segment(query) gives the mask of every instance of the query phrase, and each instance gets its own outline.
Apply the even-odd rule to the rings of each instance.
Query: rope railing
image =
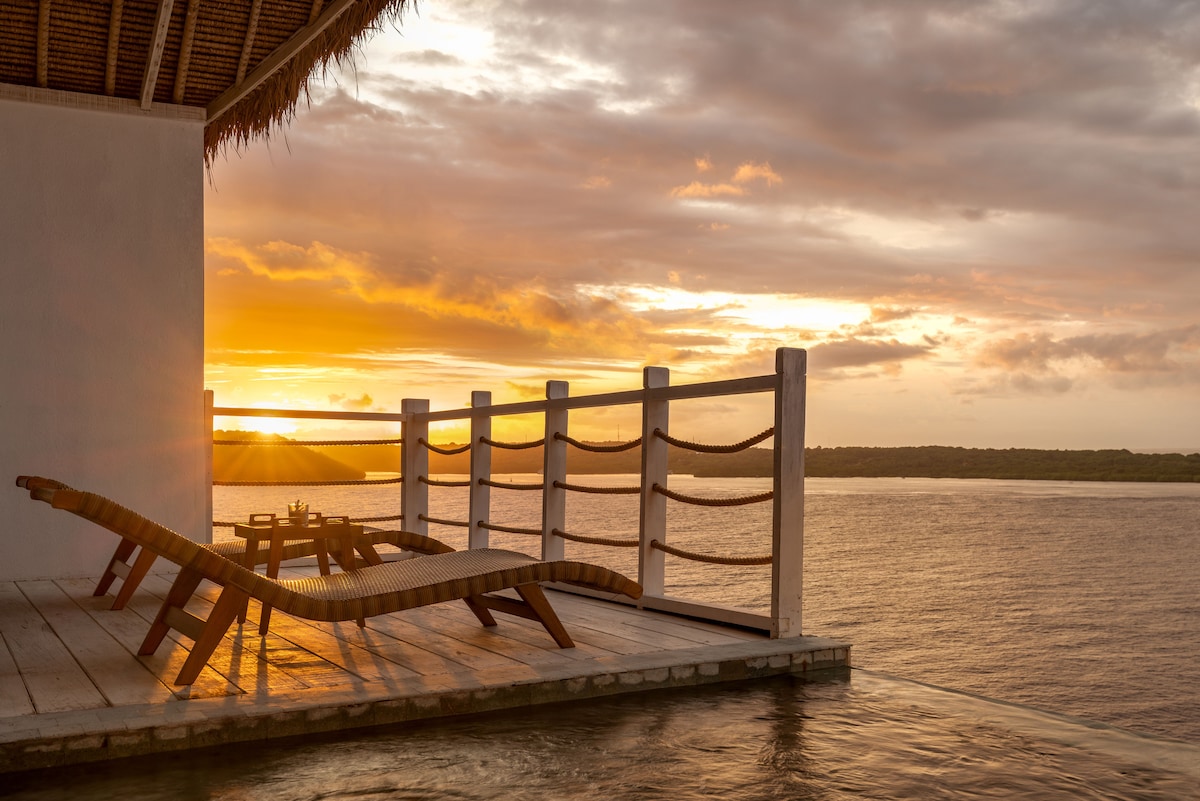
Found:
[[[702,453],[725,454],[732,453],[744,450],[775,435],[773,426],[760,433],[743,441],[729,445],[705,445],[682,440],[673,437],[659,429],[654,430],[653,435],[673,446]]]
[[[587,535],[573,534],[556,528],[551,531],[555,535],[576,542],[614,547],[638,547],[640,543],[639,539],[612,538]]]
[[[512,450],[518,450],[529,449],[543,446],[545,442],[543,437],[535,441],[520,443],[506,442],[494,440],[488,437],[482,436],[478,440],[483,444],[498,448]]]
[[[725,557],[708,554],[703,554],[673,547],[663,543],[656,539],[652,539],[650,545],[653,548],[675,556],[699,562],[713,564],[747,566],[770,565],[773,561],[772,555],[749,557]]]
[[[442,455],[448,456],[460,454],[470,450],[472,444],[469,442],[461,446],[454,447],[434,445],[423,438],[419,438],[418,443],[429,450]]]
[[[640,390],[573,397],[565,381],[546,382],[546,399],[491,405],[491,392],[472,393],[469,408],[430,410],[430,400],[405,399],[401,412],[384,415],[294,412],[300,418],[376,420],[388,427],[344,432],[379,437],[341,440],[233,439],[249,433],[213,431],[212,446],[328,448],[335,456],[339,446],[394,448],[402,460],[390,473],[371,472],[354,481],[216,481],[216,487],[286,488],[263,496],[288,494],[287,488],[401,486],[380,492],[380,502],[358,505],[367,492],[297,490],[301,497],[336,499],[367,514],[403,512],[349,520],[379,528],[458,531],[468,547],[488,547],[488,533],[499,548],[507,535],[532,538],[515,546],[540,546],[547,558],[562,558],[573,549],[611,560],[635,562],[645,592],[639,608],[669,611],[763,631],[779,637],[799,635],[802,562],[805,354],[794,349],[779,349],[774,374],[675,386],[666,368],[646,367]],[[773,415],[758,423],[773,426],[737,443],[725,444],[734,432],[706,429],[687,439],[675,419],[678,402],[759,394],[774,396]],[[671,573],[687,567],[680,559],[709,565],[727,575],[767,573],[772,603],[768,615],[759,608],[745,609],[669,594]],[[732,459],[751,448],[768,459],[766,481],[738,489],[673,477],[671,469],[680,449],[702,456],[727,454]],[[640,407],[640,423],[608,440],[579,427],[578,411]],[[543,418],[527,431],[536,441],[493,439],[493,428],[523,414]],[[709,537],[731,515],[770,537]],[[504,513],[513,496],[496,495],[502,490],[538,493]],[[231,536],[234,522],[214,521],[220,539]],[[674,524],[683,518],[695,540],[676,534]],[[244,410],[210,406],[214,416],[233,416]],[[286,410],[253,410],[252,416],[289,416]],[[470,437],[442,425],[470,425]],[[584,475],[614,470],[631,474],[621,477]],[[526,439],[524,431],[504,428],[499,433]],[[539,448],[544,454],[500,454]],[[637,504],[633,521],[617,519],[632,509]],[[634,549],[602,555],[598,548]],[[439,496],[454,501],[447,505],[430,504]],[[666,502],[691,504],[693,513]],[[429,488],[457,488],[455,493],[439,493]],[[525,525],[503,525],[504,517]],[[589,440],[568,436],[569,428]],[[399,494],[398,503],[383,495]],[[601,499],[621,495],[626,501]],[[621,441],[622,433],[638,437]]]
[[[403,444],[403,438],[395,438],[393,439],[346,440],[268,440],[246,439],[214,439],[212,444],[220,446],[243,445],[258,447],[307,446],[313,447],[330,446],[399,445]]]
[[[469,528],[470,525],[468,521],[460,521],[431,517],[423,514],[419,514],[418,519],[425,522],[430,523],[447,526]]]
[[[377,522],[400,521],[405,517],[401,514],[395,514],[395,515],[368,517],[353,517],[349,518],[351,523],[366,523]]]
[[[418,479],[420,482],[429,486],[440,487],[467,487],[471,486],[471,480],[450,480],[432,479],[426,476],[419,476]]]
[[[479,485],[510,490],[531,491],[542,490],[544,485],[540,482],[534,483],[500,482],[484,478],[479,478]]]
[[[541,536],[543,531],[539,528],[529,528],[508,526],[480,521],[478,527],[491,531],[496,531],[506,533],[518,534],[536,536]]]
[[[773,491],[747,496],[719,498],[709,498],[694,496],[690,496],[674,492],[656,483],[652,485],[653,491],[679,502],[708,507],[729,507],[764,502],[773,499],[774,495]]]
[[[311,487],[326,486],[357,486],[398,484],[403,483],[403,476],[392,478],[378,479],[341,480],[321,481],[282,480],[268,481],[237,481],[215,480],[211,483],[215,486],[249,487],[307,486]]]
[[[554,480],[553,485],[555,488],[582,493],[599,494],[608,494],[612,495],[625,494],[633,495],[640,494],[641,490],[640,486],[627,486],[603,487],[575,484]]]
[[[556,441],[561,441],[573,446],[581,450],[597,453],[610,453],[627,451],[640,446],[642,443],[642,438],[612,445],[602,445],[586,443],[561,433],[555,433],[554,437]]]

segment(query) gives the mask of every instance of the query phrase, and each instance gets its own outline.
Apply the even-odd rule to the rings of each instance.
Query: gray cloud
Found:
[[[1147,333],[1092,334],[1056,339],[1046,334],[1024,334],[988,343],[978,352],[977,363],[982,366],[1038,373],[1049,373],[1066,362],[1084,359],[1096,361],[1109,373],[1166,373],[1179,371],[1184,361],[1194,361],[1196,352],[1200,352],[1200,324],[1181,328],[1155,331]]]
[[[882,341],[878,340],[870,341],[855,339],[819,343],[809,350],[810,364],[813,370],[832,370],[841,368],[892,365],[911,359],[928,356],[934,347],[928,343],[919,345],[905,343],[894,340]]]

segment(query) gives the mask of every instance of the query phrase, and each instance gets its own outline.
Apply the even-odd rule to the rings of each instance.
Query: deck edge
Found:
[[[818,675],[851,667],[849,643],[816,637],[796,637],[615,657],[570,666],[551,674],[530,675],[509,668],[478,671],[474,687],[361,686],[331,693],[296,692],[272,698],[268,705],[255,698],[204,698],[136,708],[113,708],[5,720],[10,726],[0,737],[0,774],[337,731],[341,731],[661,689],[752,680],[785,674]]]

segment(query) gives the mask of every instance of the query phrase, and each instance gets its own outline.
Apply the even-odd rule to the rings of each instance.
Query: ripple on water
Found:
[[[327,736],[11,777],[6,797],[28,801],[70,798],[85,801],[112,798],[239,801],[329,801],[387,799],[486,801],[505,799],[651,800],[692,801],[698,799],[928,799],[1047,798],[1137,801],[1200,798],[1200,747],[1141,735],[857,670],[851,678],[809,682],[788,678],[725,686],[643,694],[378,730],[363,734]]]

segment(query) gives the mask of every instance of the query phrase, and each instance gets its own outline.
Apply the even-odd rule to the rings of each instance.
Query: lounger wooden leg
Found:
[[[139,655],[150,655],[154,653],[171,628],[168,620],[172,609],[182,609],[192,596],[202,580],[202,575],[194,569],[183,568],[173,584],[139,650]]]
[[[176,685],[189,685],[194,683],[237,616],[239,611],[249,598],[247,593],[233,586],[225,586],[193,646],[192,650],[175,680]]]
[[[375,565],[382,564],[383,560],[374,547],[372,543],[364,538],[357,546],[357,551],[362,556],[364,561],[369,565]]]
[[[127,564],[129,558],[137,547],[136,543],[126,538],[122,538],[104,572],[93,594],[95,596],[103,596],[108,590],[117,576],[114,566],[119,563]]]
[[[476,597],[467,597],[462,599],[484,627],[493,627],[498,624],[487,607]]]
[[[572,640],[538,584],[532,583],[515,586],[521,600],[516,600],[502,596],[487,594],[464,599],[468,605],[485,626],[495,625],[495,621],[488,610],[492,610],[536,621],[542,624],[558,645],[563,648],[575,647]]]
[[[112,610],[120,610],[124,608],[146,575],[157,558],[157,554],[143,548],[139,553],[134,563],[130,569],[111,607]]]
[[[560,648],[571,648],[575,646],[573,642],[541,588],[538,584],[517,585],[516,590],[521,597],[536,615],[536,619],[541,622]]]

